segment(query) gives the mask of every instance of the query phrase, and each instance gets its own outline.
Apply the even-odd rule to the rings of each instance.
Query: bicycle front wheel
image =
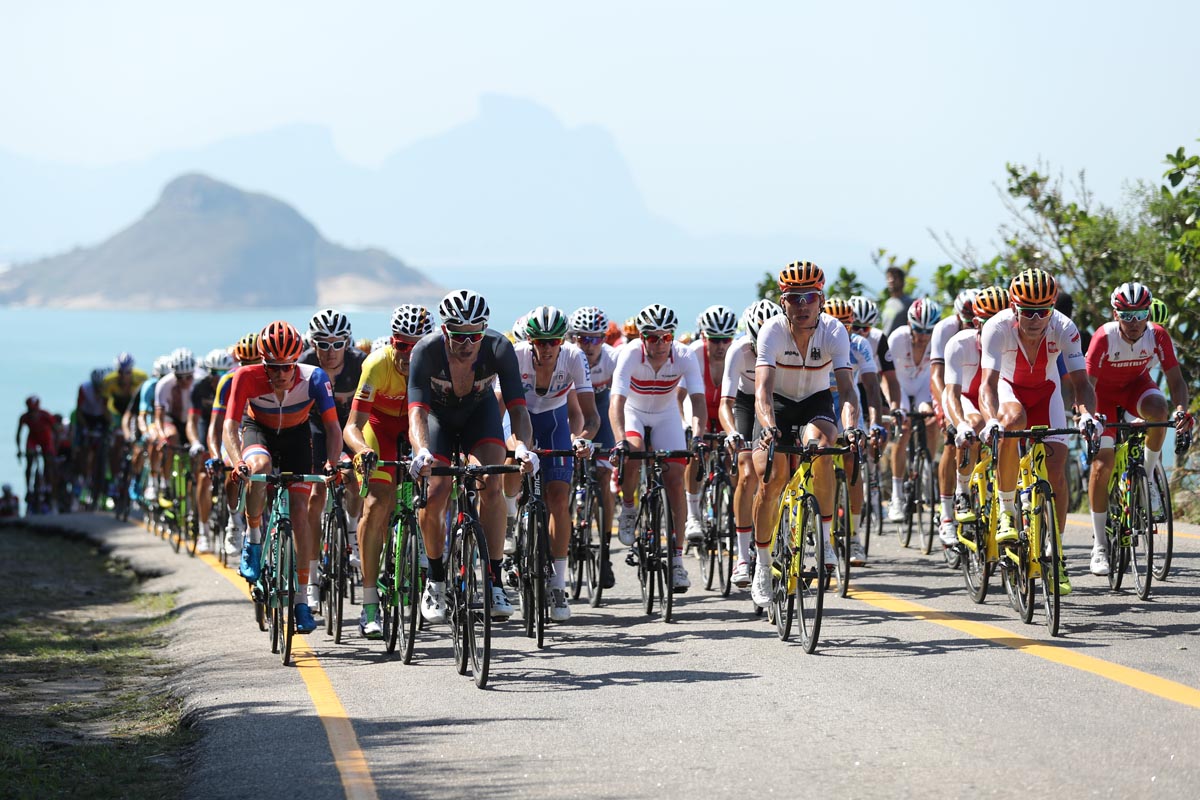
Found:
[[[402,573],[404,568],[403,553],[397,545],[401,533],[398,525],[388,531],[381,560],[377,588],[380,589],[378,609],[386,652],[393,654],[401,638],[400,607],[402,600],[398,588],[403,578]]]
[[[551,569],[548,524],[545,506],[539,506],[537,510],[534,541],[535,567],[533,587],[535,622],[535,645],[540,649],[544,644],[546,624],[548,620],[548,581],[550,577]]]
[[[987,522],[991,513],[980,507],[977,488],[972,484],[970,494],[971,506],[975,511],[976,517],[974,521],[957,523],[959,534],[971,539],[971,546],[961,543],[957,546],[962,550],[959,563],[968,592],[975,603],[983,603],[987,595],[991,566],[987,560]]]
[[[1153,579],[1154,563],[1153,555],[1154,541],[1154,521],[1152,509],[1149,479],[1143,468],[1135,466],[1131,472],[1131,497],[1129,541],[1129,556],[1138,597],[1143,600],[1148,599]]]
[[[280,653],[281,661],[284,666],[290,665],[293,641],[295,633],[295,620],[294,616],[296,583],[294,546],[290,524],[285,520],[281,520],[278,527],[279,551],[279,558],[275,575],[276,589],[279,605],[276,610],[281,618],[281,630]]]
[[[834,513],[830,523],[829,534],[836,557],[835,566],[838,583],[838,595],[844,598],[848,591],[851,570],[850,555],[850,514],[849,490],[844,476],[836,482],[834,502]]]
[[[345,603],[351,579],[351,572],[349,563],[350,543],[347,522],[344,513],[337,513],[332,520],[332,535],[333,539],[332,556],[333,574],[331,584],[331,623],[335,643],[342,643]]]
[[[675,589],[673,583],[673,573],[675,562],[677,545],[682,539],[682,531],[675,533],[675,522],[670,507],[665,488],[659,488],[657,502],[663,522],[661,527],[660,546],[663,550],[658,562],[660,566],[658,581],[664,623],[673,621],[673,610]]]
[[[397,604],[399,611],[399,628],[402,639],[400,648],[402,663],[409,664],[412,660],[420,616],[419,607],[420,599],[423,588],[423,582],[421,573],[419,532],[415,518],[409,516],[405,523],[403,554],[402,575],[397,584]]]
[[[940,519],[937,481],[933,463],[929,457],[923,457],[921,463],[920,494],[917,495],[919,504],[919,531],[921,538],[921,553],[927,555],[931,553],[934,540],[937,535],[937,527]]]
[[[519,565],[519,577],[518,581],[523,627],[526,638],[533,638],[535,625],[534,612],[535,607],[534,584],[537,567],[536,556],[534,549],[535,532],[529,505],[523,505],[519,512],[516,536],[516,558]]]
[[[1113,481],[1113,487],[1110,492],[1106,524],[1106,534],[1109,565],[1108,582],[1112,591],[1121,589],[1124,574],[1128,566],[1129,561],[1127,521],[1131,515],[1127,507],[1127,497],[1121,486],[1123,479]]]
[[[826,584],[824,559],[820,533],[820,514],[815,496],[807,494],[802,497],[801,523],[795,535],[793,560],[796,577],[794,593],[799,615],[801,643],[805,652],[811,654],[817,647],[822,619],[824,590]]]
[[[1041,594],[1047,629],[1051,636],[1058,635],[1060,624],[1060,590],[1059,570],[1066,567],[1061,561],[1053,494],[1048,483],[1040,481],[1034,488],[1030,513],[1039,548]]]
[[[716,483],[716,498],[714,502],[714,517],[716,528],[716,557],[720,591],[722,597],[728,597],[733,587],[732,580],[736,550],[736,527],[733,512],[733,489],[727,478]]]
[[[461,574],[458,580],[464,612],[462,616],[464,650],[468,658],[475,685],[481,689],[485,687],[489,676],[491,649],[492,583],[486,542],[478,523],[472,522],[464,527],[459,545]]]
[[[775,623],[778,636],[783,641],[788,641],[795,613],[796,600],[795,585],[798,575],[796,564],[797,554],[794,546],[798,536],[800,517],[800,506],[780,502],[780,521],[773,541],[770,567],[772,571],[771,588],[770,615]]]
[[[917,508],[919,504],[920,491],[919,480],[919,469],[910,466],[909,475],[902,484],[903,518],[900,528],[900,545],[905,548],[909,547],[915,527],[919,529],[919,518],[917,514]]]
[[[1173,503],[1169,486],[1164,470],[1159,463],[1148,477],[1157,490],[1162,502],[1162,509],[1152,509],[1153,519],[1152,533],[1154,541],[1152,547],[1148,549],[1147,559],[1151,561],[1153,578],[1164,582],[1169,575],[1173,551]]]

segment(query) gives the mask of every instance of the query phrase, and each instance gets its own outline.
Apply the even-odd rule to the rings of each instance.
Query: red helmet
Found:
[[[265,363],[270,364],[294,364],[299,358],[303,350],[303,342],[299,333],[292,325],[285,321],[275,321],[265,326],[259,334],[258,347]]]
[[[1139,282],[1128,282],[1122,284],[1111,293],[1110,302],[1113,309],[1119,311],[1128,311],[1141,310],[1150,308],[1153,299],[1150,290]]]

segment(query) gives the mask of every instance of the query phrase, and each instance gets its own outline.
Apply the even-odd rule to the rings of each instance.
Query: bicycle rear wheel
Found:
[[[1148,476],[1142,467],[1134,467],[1131,472],[1132,490],[1132,505],[1130,511],[1129,556],[1138,597],[1143,600],[1148,599],[1154,575],[1153,549],[1155,544],[1153,531],[1154,525]]]
[[[343,636],[343,630],[345,603],[351,579],[349,561],[350,545],[348,528],[344,512],[334,514],[332,522],[332,532],[333,542],[332,553],[333,577],[331,588],[332,629],[335,643],[341,644]]]
[[[657,540],[659,533],[657,528],[659,512],[655,508],[654,496],[645,496],[639,511],[638,523],[636,529],[637,567],[644,613],[648,615],[653,613],[655,598],[655,590],[658,579],[658,548]]]
[[[774,621],[779,638],[783,641],[788,641],[795,614],[796,598],[794,587],[797,577],[795,560],[799,558],[793,544],[796,542],[801,506],[786,504],[781,502],[779,524],[773,540],[771,563],[772,576],[771,585],[770,617]]]
[[[1031,551],[1030,544],[1028,510],[1018,490],[1016,498],[1016,510],[1014,518],[1018,534],[1018,541],[1011,548],[1015,556],[1016,594],[1016,608],[1023,622],[1027,624],[1032,622],[1034,610],[1035,579],[1031,575],[1031,565],[1034,559],[1040,558],[1040,554]]]
[[[874,499],[878,495],[877,480],[877,466],[873,464],[870,458],[865,458],[862,463],[862,472],[860,478],[863,484],[864,498],[856,530],[860,536],[865,554],[869,556],[869,551],[871,536],[880,519],[876,510]]]
[[[535,567],[533,588],[535,620],[535,644],[540,649],[544,646],[545,630],[548,619],[548,582],[551,572],[548,525],[545,507],[539,506],[536,514],[535,541]]]
[[[1162,502],[1162,508],[1160,512],[1153,515],[1153,546],[1149,550],[1148,558],[1153,565],[1153,577],[1160,581],[1165,581],[1169,575],[1173,552],[1173,502],[1168,482],[1161,463],[1149,474],[1149,479],[1157,489]]]
[[[917,507],[919,503],[919,469],[910,467],[909,472],[902,485],[903,519],[900,526],[900,545],[905,548],[909,547],[915,526],[919,526],[919,520],[917,516]]]
[[[732,486],[727,478],[721,478],[715,485],[715,497],[713,505],[715,532],[716,558],[717,574],[720,592],[723,597],[728,597],[733,589],[732,576],[736,553],[736,528],[733,516],[733,493]]]
[[[481,689],[485,687],[489,676],[491,649],[492,582],[486,542],[477,523],[473,521],[464,526],[459,544],[461,573],[460,582],[464,614],[462,615],[465,661],[469,659],[469,663],[475,685]]]
[[[820,537],[820,513],[814,496],[807,494],[801,498],[801,519],[798,534],[795,538],[793,560],[796,566],[795,603],[799,613],[799,626],[802,647],[806,653],[814,653],[818,643],[822,618],[824,589],[827,582],[824,575],[826,571]]]
[[[535,533],[532,527],[529,504],[520,506],[516,534],[516,555],[519,576],[518,581],[522,619],[525,637],[534,638],[535,620],[534,615],[535,599],[533,590],[536,570],[536,561],[533,542]]]
[[[1059,568],[1066,569],[1061,563],[1061,558],[1053,495],[1049,484],[1040,480],[1033,489],[1033,506],[1030,510],[1031,518],[1036,518],[1040,549],[1039,559],[1041,572],[1040,578],[1042,601],[1046,619],[1046,626],[1051,636],[1058,635],[1060,624],[1060,589],[1058,574]]]
[[[701,491],[700,505],[701,511],[700,517],[704,532],[704,538],[695,550],[702,581],[706,590],[712,590],[717,577],[716,519],[714,502],[715,486],[711,479],[706,479]]]
[[[673,518],[665,488],[659,487],[657,504],[660,509],[662,521],[660,543],[662,551],[659,561],[660,566],[658,587],[660,594],[664,622],[671,622],[673,618],[674,595],[673,570],[675,564],[677,544],[682,538],[682,531],[676,533]]]
[[[396,526],[388,531],[381,560],[377,588],[380,589],[378,611],[380,618],[385,650],[389,654],[394,653],[401,636],[400,607],[402,600],[398,588],[401,584],[404,567],[402,550],[398,553],[397,540],[400,534]]]
[[[940,520],[938,487],[933,462],[929,457],[922,457],[920,466],[921,474],[919,501],[919,531],[921,538],[920,544],[922,554],[929,555],[932,551],[932,546],[937,534],[937,527]]]
[[[834,504],[834,513],[830,523],[829,535],[836,557],[835,566],[839,596],[845,597],[849,586],[851,570],[850,555],[850,514],[849,490],[844,477],[836,481]]]
[[[280,520],[278,527],[279,553],[278,569],[275,575],[277,593],[279,605],[276,611],[282,617],[280,651],[281,662],[285,666],[290,665],[293,641],[295,633],[295,620],[294,616],[296,583],[295,568],[295,557],[291,526],[287,520]]]
[[[415,518],[409,517],[405,524],[403,556],[403,575],[398,587],[399,626],[402,638],[400,650],[402,663],[409,664],[412,660],[420,616],[419,606],[423,585],[421,577],[419,532]]]
[[[1109,495],[1108,513],[1106,523],[1106,534],[1109,565],[1108,581],[1111,590],[1115,591],[1121,589],[1124,574],[1128,566],[1129,561],[1127,521],[1131,515],[1126,508],[1127,500],[1121,488],[1122,479],[1117,479],[1114,483]]]
[[[987,595],[991,566],[987,560],[987,524],[990,514],[980,507],[977,489],[972,485],[970,492],[971,506],[975,511],[976,517],[974,521],[957,523],[959,534],[971,539],[971,547],[961,543],[957,546],[961,549],[959,564],[969,594],[974,603],[983,603]]]

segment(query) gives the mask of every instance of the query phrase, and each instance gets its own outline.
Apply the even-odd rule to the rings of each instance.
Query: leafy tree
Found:
[[[843,266],[838,268],[838,275],[832,283],[827,283],[826,296],[847,299],[856,295],[866,295],[867,291],[864,284],[860,281],[856,272]]]
[[[762,280],[757,284],[756,289],[757,296],[761,299],[768,299],[779,304],[781,294],[779,290],[777,276],[769,272],[765,272]]]

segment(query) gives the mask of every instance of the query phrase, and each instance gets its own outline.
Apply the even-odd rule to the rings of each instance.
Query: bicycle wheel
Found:
[[[657,503],[662,511],[663,520],[661,541],[662,555],[659,560],[660,567],[658,587],[660,594],[664,622],[672,622],[675,589],[673,582],[673,571],[676,560],[677,543],[682,536],[682,531],[676,533],[673,517],[665,489],[660,487]]]
[[[285,519],[279,521],[279,559],[275,576],[279,607],[275,610],[282,617],[281,628],[280,655],[282,664],[286,666],[290,665],[293,640],[295,633],[295,619],[294,615],[296,582],[295,567],[295,555],[290,522]]]
[[[278,537],[270,533],[263,549],[266,553],[265,560],[260,571],[258,587],[263,597],[265,615],[267,616],[270,629],[270,645],[272,654],[279,654],[281,647],[282,631],[281,627],[282,617],[277,606],[278,600],[276,575],[280,554]]]
[[[396,526],[388,531],[381,559],[377,588],[380,589],[378,611],[380,618],[385,651],[390,654],[394,653],[401,636],[400,607],[402,600],[398,588],[401,584],[405,567],[402,546],[398,546],[397,541],[401,533]]]
[[[1111,590],[1115,591],[1121,589],[1124,574],[1128,566],[1129,559],[1128,544],[1128,528],[1127,521],[1130,516],[1127,509],[1127,499],[1121,485],[1125,480],[1118,476],[1110,490],[1106,526],[1106,533],[1109,568],[1108,580]]]
[[[1129,541],[1129,557],[1138,597],[1143,600],[1148,599],[1153,579],[1154,523],[1151,502],[1149,479],[1143,468],[1135,466],[1131,471],[1131,497]]]
[[[835,566],[839,596],[845,597],[848,590],[851,572],[850,553],[850,514],[849,490],[844,477],[836,481],[834,504],[834,513],[829,526],[829,534],[836,557]]]
[[[860,537],[865,554],[869,555],[870,540],[875,527],[879,521],[875,507],[874,499],[878,492],[877,483],[877,468],[868,457],[862,461],[860,480],[863,484],[864,494],[863,506],[860,513],[856,530]]]
[[[492,584],[486,542],[477,523],[473,521],[464,526],[459,544],[461,572],[459,578],[465,612],[462,616],[464,644],[463,649],[467,657],[475,684],[479,688],[485,688],[489,676],[491,641]]]
[[[519,584],[522,619],[526,637],[533,638],[535,625],[534,613],[535,607],[535,600],[533,588],[537,569],[533,541],[535,532],[531,528],[531,516],[528,504],[522,506],[519,514],[516,538],[516,554],[519,565]]]
[[[932,552],[932,546],[937,534],[937,527],[940,520],[938,491],[936,475],[932,461],[928,456],[921,459],[920,472],[921,470],[919,501],[919,528],[921,551],[925,556]]]
[[[586,549],[585,553],[586,563],[585,576],[590,606],[595,608],[599,605],[603,590],[601,579],[603,562],[607,557],[603,546],[604,534],[602,526],[602,514],[601,499],[594,494],[589,493],[587,508],[587,534],[585,542]]]
[[[341,644],[343,636],[343,630],[345,603],[349,585],[351,581],[349,561],[350,545],[348,528],[344,512],[334,514],[332,521],[332,559],[333,573],[331,585],[331,623],[335,643]]]
[[[807,494],[802,497],[801,521],[794,543],[793,561],[796,576],[794,593],[796,606],[798,610],[801,645],[806,653],[812,654],[817,646],[822,618],[824,589],[827,582],[824,577],[825,569],[823,551],[820,540],[820,513],[814,496]]]
[[[1012,562],[1014,566],[1015,583],[1013,587],[1015,591],[1015,608],[1023,622],[1031,624],[1034,610],[1034,580],[1029,573],[1032,560],[1040,556],[1030,552],[1030,545],[1028,512],[1019,490],[1016,497],[1016,509],[1014,520],[1017,527],[1018,541],[1009,547]]]
[[[779,514],[779,524],[773,540],[771,558],[772,588],[769,615],[776,625],[777,634],[782,641],[788,641],[795,614],[796,598],[793,587],[797,579],[796,562],[799,556],[795,549],[801,506],[785,504],[781,499]]]
[[[736,553],[736,527],[733,514],[733,489],[728,479],[722,479],[716,483],[716,499],[714,503],[714,517],[716,529],[716,559],[721,596],[726,597],[730,595],[733,587],[732,576]]]
[[[1036,520],[1036,529],[1039,540],[1039,553],[1041,594],[1047,629],[1052,637],[1058,635],[1060,623],[1060,592],[1058,576],[1058,570],[1065,567],[1061,561],[1053,494],[1048,482],[1039,481],[1033,489],[1030,513],[1032,520]]]
[[[544,646],[545,629],[548,618],[548,582],[551,572],[548,525],[545,507],[540,505],[536,509],[535,522],[534,551],[535,557],[534,562],[535,566],[533,587],[535,628],[535,644],[540,649]]]
[[[653,497],[644,495],[644,500],[640,505],[636,528],[636,536],[637,568],[644,612],[648,615],[653,613],[655,598],[655,588],[657,581],[657,559],[658,547],[655,542],[658,535],[659,514]]]
[[[704,537],[702,542],[695,550],[702,581],[706,590],[712,590],[717,577],[718,566],[717,561],[715,501],[714,493],[715,487],[711,479],[706,479],[701,491],[700,504],[701,512],[700,517],[704,532]]]
[[[420,617],[419,606],[423,585],[421,577],[419,532],[415,518],[408,516],[405,522],[402,580],[398,584],[399,626],[402,638],[400,649],[402,663],[409,664],[412,660],[416,636]]]
[[[1154,515],[1153,536],[1154,542],[1148,557],[1153,565],[1153,577],[1160,581],[1165,581],[1169,575],[1173,552],[1173,503],[1168,481],[1160,463],[1149,476],[1157,489],[1162,502],[1162,510]]]
[[[968,592],[974,603],[983,603],[987,595],[991,566],[987,560],[987,520],[991,516],[980,507],[977,488],[972,484],[970,491],[971,508],[975,509],[976,520],[969,522],[958,522],[957,526],[959,535],[971,539],[973,547],[962,544],[957,545],[962,549],[959,564]]]
[[[903,520],[900,526],[900,545],[905,548],[909,547],[914,529],[914,526],[919,525],[916,515],[919,493],[919,472],[910,466],[908,477],[902,483]]]

